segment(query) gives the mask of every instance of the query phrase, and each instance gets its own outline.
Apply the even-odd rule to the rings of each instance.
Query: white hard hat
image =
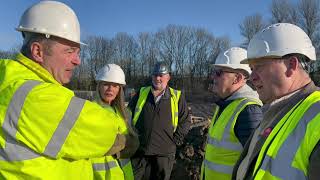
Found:
[[[40,1],[40,2],[32,6],[25,11],[21,18],[18,26],[16,29],[17,31],[26,32],[31,32],[55,36],[74,42],[85,45],[84,43],[80,42],[80,27],[78,19],[76,15],[72,9],[63,3],[54,1]]]
[[[115,64],[107,64],[107,65],[101,68],[98,72],[96,76],[96,81],[103,81],[117,83],[122,85],[126,85],[125,79],[125,75],[123,71],[120,66],[119,66]]]
[[[287,23],[278,23],[269,26],[261,31],[252,38],[249,43],[248,48],[248,58],[240,63],[247,63],[252,60],[257,59],[262,59],[268,57],[282,57],[289,54],[296,53],[304,55],[311,60],[316,60],[316,56],[315,49],[310,39],[306,33],[302,29],[295,25]]]
[[[234,69],[240,69],[245,70],[250,76],[251,71],[248,65],[246,64],[240,64],[240,60],[241,61],[247,58],[247,52],[245,49],[238,47],[233,47],[219,54],[215,62],[214,66],[231,68]]]

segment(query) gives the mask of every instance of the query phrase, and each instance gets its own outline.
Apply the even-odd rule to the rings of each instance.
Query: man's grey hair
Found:
[[[287,58],[293,56],[295,56],[299,61],[301,66],[300,66],[305,72],[310,73],[311,69],[311,68],[313,61],[312,61],[306,56],[302,54],[296,53],[291,53],[293,54],[288,54],[284,56],[283,57],[283,58]]]
[[[23,44],[21,48],[20,52],[27,57],[29,58],[33,57],[31,55],[31,47],[32,43],[37,42],[41,43],[44,47],[44,53],[48,54],[49,56],[51,53],[51,48],[50,50],[53,41],[50,39],[48,38],[50,37],[43,34],[28,32],[23,32],[23,38],[24,36]]]

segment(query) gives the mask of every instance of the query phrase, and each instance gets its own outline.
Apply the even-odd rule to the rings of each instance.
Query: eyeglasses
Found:
[[[229,71],[221,69],[213,69],[210,74],[213,76],[219,77],[222,76],[223,73],[237,73],[235,72]]]

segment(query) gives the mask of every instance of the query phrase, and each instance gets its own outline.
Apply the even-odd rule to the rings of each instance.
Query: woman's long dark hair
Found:
[[[129,130],[130,131],[136,135],[134,130],[131,129],[133,129],[130,122],[131,122],[131,114],[127,108],[126,107],[125,102],[124,89],[123,85],[118,84],[120,88],[118,93],[114,100],[112,101],[111,105],[115,110],[119,112],[119,113],[125,121],[126,125]],[[106,104],[101,96],[100,91],[100,87],[102,83],[100,80],[97,85],[96,92],[98,96],[97,97],[97,101],[100,105],[104,106]]]

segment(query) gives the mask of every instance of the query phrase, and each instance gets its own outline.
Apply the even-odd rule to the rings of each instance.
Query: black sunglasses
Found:
[[[235,72],[229,71],[221,69],[213,69],[210,74],[213,76],[219,77],[223,75],[222,74],[225,72],[230,73],[237,73]]]

